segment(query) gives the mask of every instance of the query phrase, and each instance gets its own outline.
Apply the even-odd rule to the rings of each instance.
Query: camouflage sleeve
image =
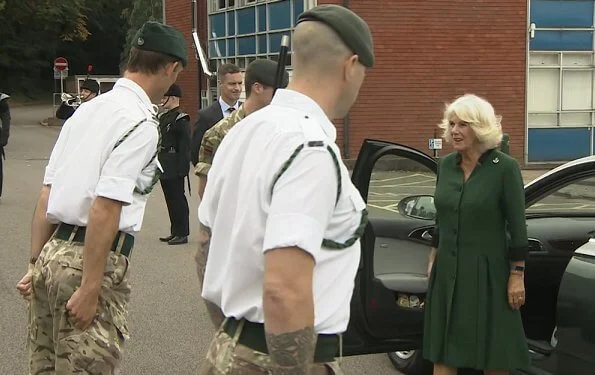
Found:
[[[199,161],[196,166],[195,175],[200,176],[207,176],[212,164],[215,153],[217,148],[221,141],[219,138],[215,127],[213,127],[207,131],[203,137],[199,151],[199,155],[198,159]]]

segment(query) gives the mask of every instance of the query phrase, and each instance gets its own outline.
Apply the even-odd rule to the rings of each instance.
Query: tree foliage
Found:
[[[20,87],[33,87],[36,81],[40,79],[42,71],[49,66],[51,71],[51,63],[54,57],[54,52],[61,41],[85,40],[89,35],[87,27],[86,7],[85,0],[0,0],[0,48],[0,85],[4,89],[9,90]]]
[[[92,74],[109,74],[116,75],[120,73],[120,65],[128,54],[130,44],[135,34],[143,23],[149,20],[162,21],[162,0],[0,0],[0,91],[26,93],[32,89],[48,89],[54,84],[53,75],[53,60],[60,55],[66,57],[69,62],[69,75],[86,74],[88,64],[93,66]]]
[[[123,47],[122,60],[124,60],[128,55],[131,43],[133,38],[141,26],[147,21],[156,21],[163,22],[163,15],[162,0],[132,0],[132,6],[122,12],[122,17],[128,21],[128,28],[125,43]]]
[[[57,55],[66,57],[69,61],[70,74],[86,74],[88,64],[93,66],[92,74],[106,74],[115,75],[119,74],[119,66],[122,47],[125,42],[126,32],[128,28],[128,21],[122,17],[123,10],[131,6],[132,0],[101,0],[88,3],[87,18],[87,27],[90,34],[84,41],[80,40],[69,42],[61,42],[56,50]]]

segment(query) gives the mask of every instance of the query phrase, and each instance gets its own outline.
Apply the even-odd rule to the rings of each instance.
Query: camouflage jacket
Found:
[[[195,175],[200,176],[206,176],[210,169],[216,152],[223,139],[229,131],[233,127],[246,116],[244,109],[242,105],[228,117],[221,120],[211,128],[207,130],[202,139],[198,158],[198,162],[195,169]]]

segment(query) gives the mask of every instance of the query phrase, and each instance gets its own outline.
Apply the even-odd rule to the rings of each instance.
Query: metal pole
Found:
[[[202,109],[202,76],[199,64],[197,62],[197,77],[198,105],[198,109]],[[197,26],[197,5],[196,0],[193,0],[191,5],[192,9],[192,35],[196,34]],[[195,47],[198,52],[198,45],[195,38]],[[198,53],[195,55],[198,56]]]
[[[207,76],[211,77],[215,74],[210,71],[206,57],[204,52],[201,47],[199,38],[197,30],[198,24],[197,4],[197,0],[192,0],[192,36],[196,52],[195,58],[201,62],[197,67],[198,96],[198,108],[200,109],[202,106],[202,79],[201,66],[202,70]]]
[[[284,75],[287,58],[289,43],[289,36],[283,35],[281,42],[281,44],[278,62],[277,68],[276,75],[275,85],[273,95],[274,95],[276,91],[282,84]]]
[[[436,148],[434,148],[433,152],[433,156],[434,158],[438,158],[439,154],[438,156],[438,149]],[[436,139],[437,139],[437,131],[435,128],[434,131],[433,138]]]
[[[193,23],[192,28],[192,35],[197,54],[196,57],[201,63],[203,71],[206,75],[210,77],[214,75],[214,73],[210,71],[206,57],[204,52],[200,44],[200,41],[198,36],[197,27],[198,20],[197,11],[197,0],[192,0]]]

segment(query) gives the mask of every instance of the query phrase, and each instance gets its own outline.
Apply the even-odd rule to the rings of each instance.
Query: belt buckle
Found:
[[[118,232],[118,238],[117,242],[116,247],[114,250],[115,253],[119,255],[122,251],[123,245],[125,238],[126,234],[123,232]]]
[[[72,243],[74,239],[74,238],[78,232],[78,230],[81,228],[78,226],[74,225],[73,228],[70,233],[68,238],[68,242]]]

